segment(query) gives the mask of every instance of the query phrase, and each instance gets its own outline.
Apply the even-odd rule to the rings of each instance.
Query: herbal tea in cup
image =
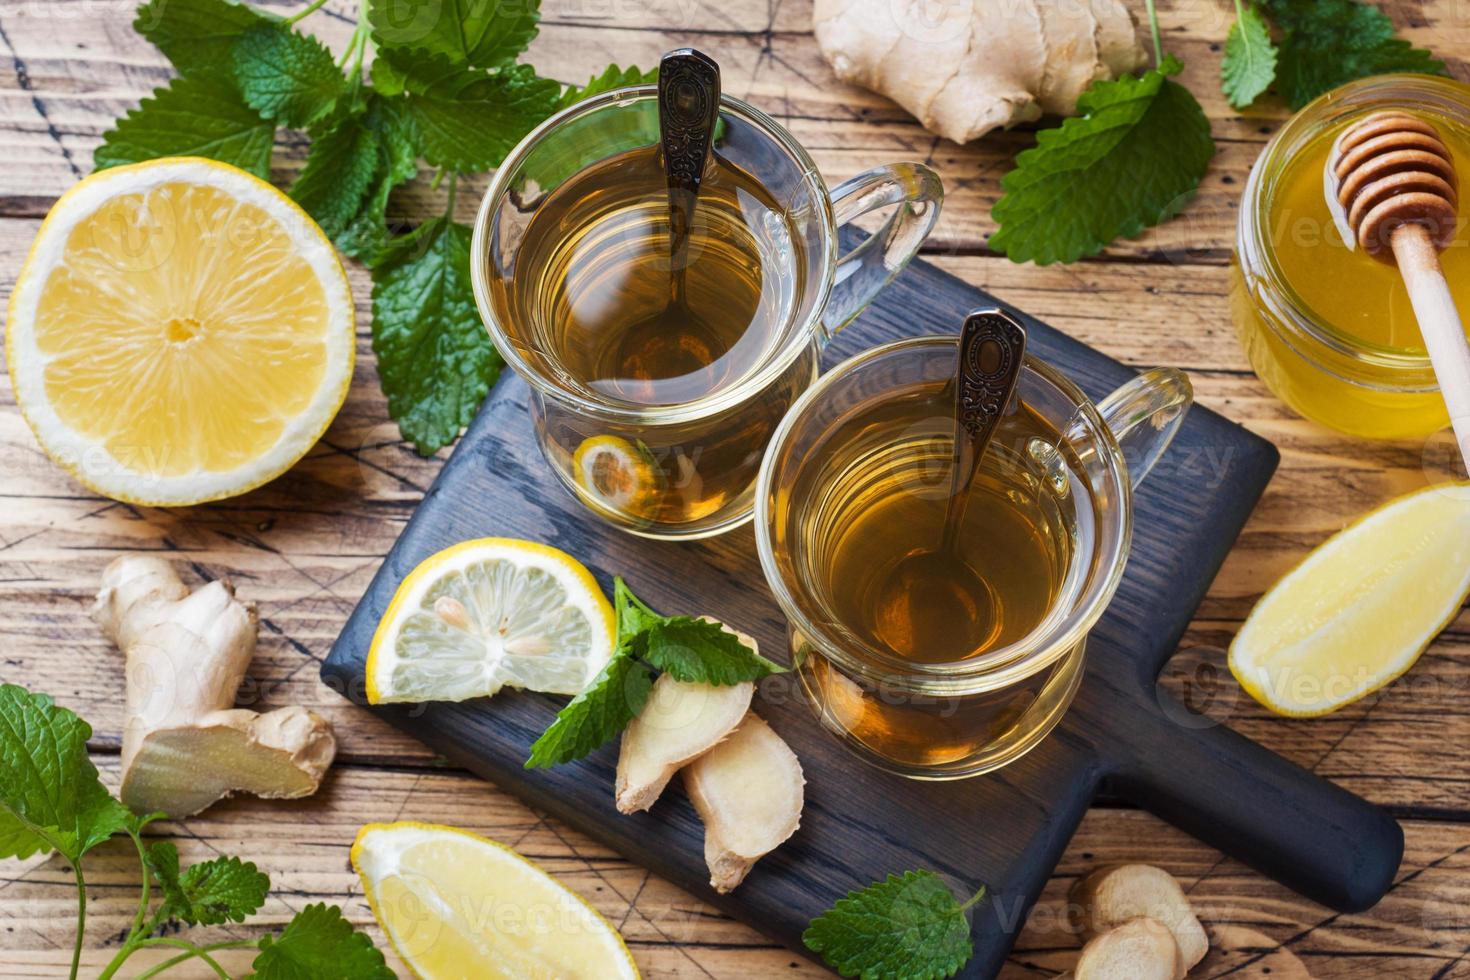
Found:
[[[712,152],[705,168],[682,265],[672,269],[668,192],[659,143],[657,90],[641,86],[594,97],[553,118],[525,139],[497,173],[476,220],[472,268],[477,304],[499,352],[532,387],[530,407],[542,451],[566,487],[591,510],[627,531],[658,538],[693,538],[719,533],[748,519],[762,453],[784,414],[816,377],[821,345],[860,312],[909,259],[934,225],[942,192],[933,173],[915,164],[877,168],[828,192],[809,157],[778,124],[740,100],[722,96]],[[836,227],[880,206],[893,210],[870,247],[839,255]],[[671,304],[671,274],[682,273],[682,299]]]
[[[1175,433],[1191,400],[1189,382],[1179,371],[1149,371],[1095,406],[1070,381],[1034,356],[1026,357],[1015,395],[981,458],[951,551],[916,564],[913,554],[935,549],[943,533],[954,455],[956,338],[934,336],[886,345],[841,364],[802,395],[773,438],[758,482],[756,534],[763,570],[788,620],[797,675],[821,722],[872,763],[917,778],[958,778],[990,771],[1026,753],[1059,721],[1080,683],[1086,634],[1107,606],[1124,569],[1131,533],[1131,485],[1139,482]]]

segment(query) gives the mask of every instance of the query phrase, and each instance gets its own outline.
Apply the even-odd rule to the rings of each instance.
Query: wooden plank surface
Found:
[[[1069,880],[1100,860],[1152,860],[1181,876],[1218,945],[1200,976],[1470,978],[1470,710],[1470,615],[1462,614],[1400,683],[1329,718],[1298,723],[1272,717],[1242,693],[1224,670],[1224,648],[1261,591],[1323,538],[1372,506],[1446,472],[1446,443],[1360,443],[1294,417],[1251,376],[1228,321],[1225,273],[1238,193],[1249,165],[1285,115],[1278,106],[1236,114],[1219,97],[1214,74],[1233,5],[1227,0],[1162,3],[1166,46],[1188,62],[1184,81],[1202,100],[1221,150],[1198,197],[1180,220],[1073,267],[1018,267],[985,251],[997,181],[1029,133],[1005,134],[964,149],[933,138],[885,100],[835,82],[810,40],[806,0],[548,0],[532,59],[545,74],[576,81],[608,61],[650,63],[666,47],[693,42],[721,58],[730,89],[771,111],[811,148],[830,184],[890,159],[928,160],[944,177],[949,197],[930,260],[1131,365],[1175,364],[1189,369],[1199,400],[1278,444],[1283,464],[1165,673],[1164,684],[1286,757],[1392,808],[1404,821],[1409,845],[1397,887],[1382,904],[1364,915],[1333,916],[1143,814],[1115,806],[1091,811],[1002,976],[1048,977],[1064,968],[1076,947],[1054,913]],[[367,276],[352,269],[361,325],[358,371],[346,406],[325,439],[284,479],[235,501],[176,511],[129,507],[93,497],[45,460],[16,411],[8,380],[0,381],[0,679],[48,691],[95,723],[98,764],[111,773],[121,718],[118,660],[84,615],[102,566],[131,550],[169,551],[211,576],[230,575],[263,609],[262,644],[241,703],[304,703],[332,717],[343,743],[343,761],[318,799],[285,805],[238,800],[163,832],[178,838],[187,858],[225,850],[256,859],[279,887],[268,909],[278,923],[307,900],[340,901],[356,921],[371,925],[344,855],[360,822],[418,816],[455,822],[515,843],[603,907],[626,932],[648,977],[821,975],[750,931],[465,774],[438,766],[430,753],[320,686],[316,666],[440,464],[401,445],[383,406],[367,336]],[[130,30],[133,0],[0,0],[0,292],[7,293],[38,222],[56,196],[90,166],[90,151],[113,118],[169,76],[165,60]],[[0,862],[0,974],[54,976],[66,961],[72,910],[59,862]],[[1470,19],[1461,0],[1384,3],[1406,36],[1446,58],[1457,77],[1470,79]],[[120,897],[134,874],[121,848],[96,857],[92,963],[125,923]],[[350,28],[334,18],[354,5],[336,0],[309,25],[340,48]],[[399,195],[394,211],[409,218],[433,205],[423,187]],[[276,155],[283,175],[301,164],[297,144]],[[461,195],[466,219],[477,195]]]

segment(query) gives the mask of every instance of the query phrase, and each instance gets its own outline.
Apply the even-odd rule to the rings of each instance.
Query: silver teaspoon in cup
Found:
[[[990,642],[1000,622],[994,591],[961,555],[958,540],[974,479],[999,423],[1014,396],[1024,359],[1026,336],[1021,324],[1002,310],[972,311],[961,330],[955,379],[954,440],[950,488],[939,546],[911,551],[888,574],[875,611],[875,634],[897,653],[911,660],[934,663],[963,659]]]

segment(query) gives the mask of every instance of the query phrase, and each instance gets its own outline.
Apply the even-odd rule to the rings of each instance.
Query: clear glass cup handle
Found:
[[[1157,368],[1142,373],[1136,378],[1120,387],[1098,403],[1097,409],[1123,451],[1132,487],[1138,487],[1172,441],[1193,401],[1192,386],[1185,372],[1171,368]]]
[[[937,222],[943,198],[942,182],[932,170],[920,164],[897,164],[873,168],[844,182],[830,195],[838,229],[862,215],[883,207],[893,207],[893,211],[879,230],[838,260],[832,290],[821,319],[828,338],[857,317],[877,295],[912,259]]]

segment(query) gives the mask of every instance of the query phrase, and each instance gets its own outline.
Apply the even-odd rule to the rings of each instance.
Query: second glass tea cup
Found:
[[[637,86],[593,97],[554,116],[526,137],[500,167],[480,207],[472,239],[472,280],[478,309],[502,358],[531,386],[530,408],[539,444],[561,482],[591,510],[623,530],[652,538],[693,539],[727,531],[751,517],[755,479],[766,444],[787,410],[817,377],[820,350],[829,338],[858,315],[914,255],[937,221],[943,190],[936,174],[916,163],[870,169],[828,192],[811,157],[782,126],[743,100],[722,96],[714,152],[721,163],[775,204],[750,230],[759,253],[759,349],[747,351],[748,364],[716,384],[663,404],[639,403],[588,382],[570,362],[585,353],[557,335],[556,323],[569,305],[617,303],[636,291],[593,260],[583,283],[526,248],[544,208],[566,208],[564,223],[575,225],[579,215],[598,214],[599,194],[617,196],[616,182],[564,200],[556,192],[601,161],[613,161],[659,143],[657,87]],[[838,243],[838,228],[882,207],[893,209],[877,232],[844,255]],[[720,275],[699,277],[692,265],[688,293],[720,289]],[[662,191],[651,186],[637,205],[659,214]],[[728,196],[740,207],[752,197],[739,187]],[[728,275],[746,275],[751,270],[731,267]]]
[[[1188,378],[1172,368],[1147,371],[1095,405],[1065,376],[1035,356],[1025,357],[1013,410],[1003,417],[977,473],[955,547],[983,584],[984,593],[916,597],[913,592],[890,595],[887,575],[915,550],[937,547],[949,490],[954,439],[956,337],[912,338],[873,349],[834,368],[800,398],[773,437],[757,483],[755,534],[764,574],[788,621],[793,663],[817,718],[867,761],[910,778],[951,779],[977,775],[1007,764],[1034,747],[1059,722],[1080,683],[1086,638],[1119,586],[1131,543],[1132,492],[1173,438],[1193,398]],[[962,640],[978,622],[980,639]]]

